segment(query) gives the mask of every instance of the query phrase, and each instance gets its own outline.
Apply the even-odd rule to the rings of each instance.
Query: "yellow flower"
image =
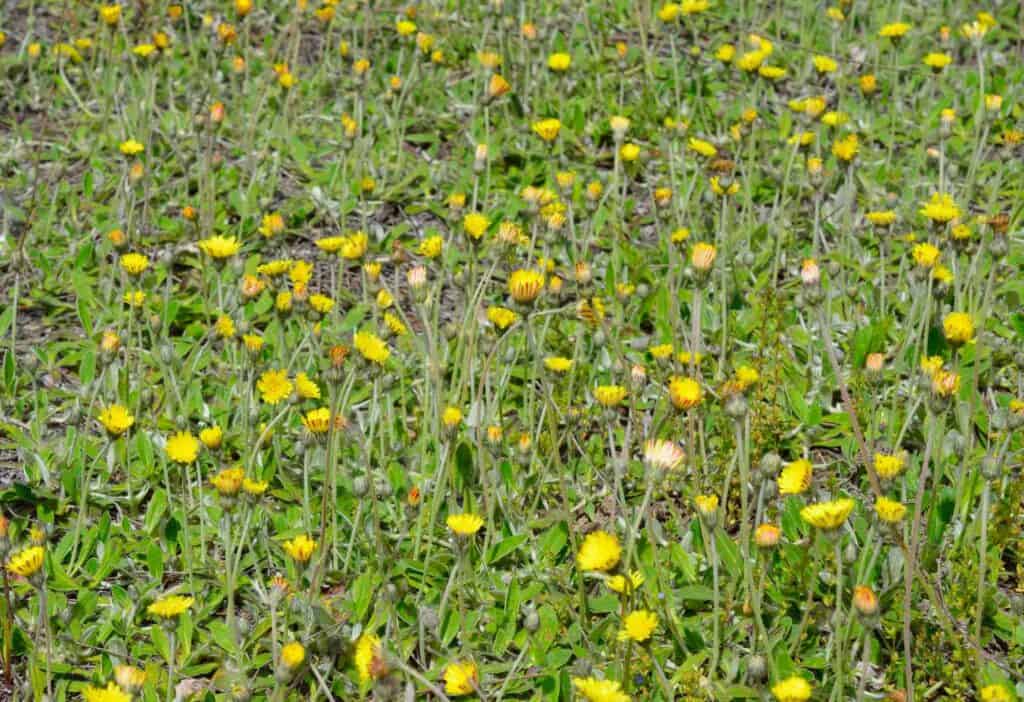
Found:
[[[447,406],[442,414],[442,423],[448,428],[453,428],[461,423],[463,418],[463,413],[459,408],[452,406]]]
[[[682,13],[686,15],[700,14],[710,8],[710,3],[706,0],[684,0],[681,4]]]
[[[553,142],[558,136],[562,125],[559,119],[553,118],[549,118],[532,123],[532,129],[544,142]]]
[[[371,332],[355,332],[353,339],[353,344],[362,357],[366,360],[381,366],[387,361],[390,356],[390,350],[386,343],[376,335]]]
[[[317,312],[323,315],[328,314],[333,308],[335,303],[330,297],[318,293],[310,296],[309,301],[310,307]]]
[[[168,458],[172,461],[177,463],[188,464],[194,462],[198,456],[199,446],[199,442],[190,432],[184,431],[179,431],[173,435],[167,440],[165,448]]]
[[[897,22],[884,25],[879,32],[879,36],[883,38],[898,39],[906,35],[911,27],[908,23],[901,22]]]
[[[805,702],[810,699],[812,692],[811,685],[805,680],[798,676],[792,676],[779,682],[771,688],[772,693],[778,702]]]
[[[553,53],[548,58],[547,64],[550,69],[556,72],[564,72],[568,70],[571,64],[571,56],[567,53]]]
[[[198,245],[201,251],[212,258],[217,259],[226,259],[236,254],[241,249],[241,243],[234,237],[225,237],[221,235],[217,235],[200,241]]]
[[[861,92],[865,95],[872,95],[877,89],[877,80],[874,74],[866,74],[859,77],[858,82]]]
[[[85,687],[82,691],[82,699],[86,702],[131,702],[132,697],[119,686],[113,682],[109,682],[105,688],[98,688],[90,685]]]
[[[648,350],[652,357],[659,360],[665,359],[671,356],[674,350],[672,344],[665,343],[653,346],[651,346]]]
[[[626,143],[620,149],[620,156],[624,162],[634,162],[639,158],[640,152],[640,148],[638,145],[631,143]]]
[[[832,531],[840,527],[846,520],[855,506],[856,502],[848,497],[835,500],[812,504],[803,508],[800,513],[802,519],[809,524],[824,531]]]
[[[123,301],[130,306],[135,307],[140,307],[143,305],[146,298],[146,292],[139,290],[135,291],[126,291],[123,296]]]
[[[484,520],[478,515],[471,513],[464,513],[462,514],[454,514],[448,516],[446,522],[449,529],[457,535],[462,536],[470,536],[476,534],[484,524]]]
[[[131,156],[137,155],[145,150],[145,148],[143,144],[133,139],[129,139],[120,143],[119,149],[123,154]]]
[[[882,227],[892,225],[896,219],[896,213],[893,211],[873,211],[866,213],[865,217],[873,225]]]
[[[304,646],[299,642],[293,641],[284,645],[281,649],[281,662],[287,669],[294,669],[301,665],[305,660],[306,654]]]
[[[200,431],[199,436],[201,442],[209,449],[216,449],[220,447],[223,439],[223,431],[219,426],[215,425]]]
[[[650,638],[657,626],[658,622],[658,618],[655,613],[645,610],[637,610],[629,614],[624,618],[622,627],[617,637],[619,641],[624,641],[631,640],[637,642],[643,642]]]
[[[478,672],[476,664],[471,661],[449,663],[441,675],[445,682],[445,692],[452,697],[472,694],[476,689],[478,682]]]
[[[295,382],[296,394],[303,399],[318,399],[322,396],[319,386],[304,372],[299,372],[295,378]]]
[[[603,385],[595,388],[594,393],[594,398],[602,405],[606,407],[614,407],[620,404],[627,395],[627,391],[625,387],[616,385]]]
[[[580,569],[587,572],[592,571],[607,572],[617,565],[621,556],[621,547],[617,537],[604,531],[598,530],[587,535],[580,547],[577,557],[577,564]]]
[[[396,23],[396,30],[399,35],[403,37],[408,37],[415,33],[417,29],[417,26],[414,22],[406,20],[401,20]]]
[[[135,420],[126,407],[118,404],[113,404],[104,409],[99,416],[99,420],[110,436],[115,437],[120,436],[133,426]]]
[[[812,58],[812,62],[815,68],[819,73],[826,74],[835,72],[837,70],[838,66],[837,62],[829,56],[817,55]]]
[[[689,410],[700,404],[703,396],[703,392],[698,382],[692,378],[675,376],[669,380],[669,395],[672,405],[679,410]]]
[[[32,546],[21,551],[10,557],[6,567],[8,572],[27,578],[39,572],[44,563],[45,551],[43,546]]]
[[[257,388],[261,395],[263,402],[272,405],[276,405],[290,396],[293,390],[293,385],[287,376],[287,370],[267,370],[262,374],[257,383]]]
[[[293,539],[283,542],[282,547],[287,554],[295,561],[301,563],[305,563],[309,561],[313,553],[317,547],[317,543],[305,535],[299,535]]]
[[[443,238],[439,235],[434,235],[428,237],[421,241],[417,251],[419,255],[429,259],[437,258],[441,255],[443,248]]]
[[[188,596],[175,595],[171,596],[165,596],[158,599],[147,607],[147,613],[156,618],[171,619],[179,616],[189,609],[194,604],[194,598]]]
[[[709,517],[713,515],[717,512],[719,505],[719,500],[718,495],[699,495],[694,498],[694,502],[700,515],[705,517]]]
[[[777,66],[763,65],[758,68],[758,74],[761,76],[770,80],[777,80],[783,78],[787,73],[786,69]]]
[[[832,148],[832,153],[840,160],[850,162],[855,158],[859,151],[859,141],[857,135],[851,134],[834,142]]]
[[[907,507],[898,501],[882,496],[877,499],[875,505],[876,512],[880,519],[888,523],[898,523],[903,520],[907,511]]]
[[[922,268],[929,269],[933,267],[937,262],[940,256],[940,250],[932,244],[926,243],[915,244],[912,250],[912,256],[916,264]]]
[[[261,336],[254,334],[246,334],[241,337],[247,350],[253,353],[258,353],[262,348],[264,344],[264,340]]]
[[[569,370],[573,366],[573,361],[574,360],[562,357],[547,357],[544,361],[545,367],[549,370],[556,373],[563,373]]]
[[[632,571],[629,575],[628,579],[623,575],[616,575],[609,577],[606,581],[606,585],[613,591],[620,594],[629,594],[635,591],[644,583],[645,579],[643,575],[638,571]]]
[[[828,126],[835,127],[844,124],[848,121],[848,117],[846,113],[839,111],[830,111],[821,116],[821,122]]]
[[[487,319],[500,330],[505,330],[514,323],[518,319],[519,315],[508,308],[496,306],[490,306],[487,311]]]
[[[289,271],[295,262],[290,259],[277,259],[261,265],[257,267],[257,272],[261,274],[272,278],[283,274]]]
[[[742,390],[745,390],[759,381],[760,377],[757,370],[748,366],[740,366],[736,372],[736,380]]]
[[[718,154],[715,146],[709,142],[692,136],[688,141],[688,148],[692,151],[709,158],[713,157]]]
[[[313,435],[321,435],[325,434],[330,430],[331,422],[331,416],[329,408],[323,407],[308,411],[301,419],[303,425],[308,432]]]
[[[260,481],[244,478],[242,484],[243,490],[248,494],[255,497],[262,495],[268,489],[269,485],[267,481]]]
[[[948,54],[942,53],[937,53],[933,52],[926,55],[923,59],[923,63],[937,72],[942,70],[952,62],[952,58]]]
[[[225,469],[220,471],[210,479],[211,483],[218,492],[222,495],[228,496],[235,495],[241,488],[244,477],[244,472],[242,468],[236,467],[237,468]]]
[[[522,304],[532,303],[538,296],[544,287],[545,283],[544,275],[536,271],[525,269],[516,269],[508,278],[508,289],[510,294],[515,301]]]
[[[657,14],[659,19],[663,22],[668,23],[677,19],[681,11],[681,8],[679,4],[672,2],[668,2],[659,9]]]
[[[943,193],[933,193],[929,201],[923,204],[918,213],[937,224],[945,224],[960,216],[961,212],[955,203],[951,195]]]
[[[382,650],[380,637],[365,631],[356,642],[354,657],[354,663],[361,682],[367,682],[380,676],[383,671],[382,664]]]
[[[630,702],[630,697],[622,691],[620,683],[616,681],[606,680],[599,680],[593,677],[583,678],[573,677],[572,682],[577,692],[588,702]]]
[[[972,319],[967,313],[959,312],[951,312],[945,316],[943,323],[943,329],[945,337],[949,343],[955,346],[959,346],[968,342],[974,337],[974,327]]]
[[[736,66],[743,71],[748,73],[756,71],[760,68],[767,55],[759,50],[744,52],[735,62]]]
[[[500,74],[494,73],[489,80],[488,95],[492,98],[500,97],[511,91],[512,87],[510,83]]]
[[[874,469],[879,476],[884,479],[891,479],[896,477],[904,470],[906,463],[906,458],[905,454],[896,454],[892,455],[888,454],[876,453],[874,456]]]
[[[491,224],[490,220],[485,215],[478,213],[468,213],[463,220],[463,227],[471,239],[476,240],[480,240]]]
[[[147,256],[136,253],[129,253],[121,256],[119,260],[120,265],[123,270],[130,275],[137,276],[146,270],[149,264],[149,260]]]
[[[704,242],[698,242],[692,249],[690,260],[693,267],[699,272],[704,273],[710,270],[714,262],[717,255],[717,250],[714,245]]]
[[[236,330],[233,320],[227,315],[220,315],[215,322],[214,329],[219,337],[226,339],[229,339],[234,337]]]
[[[149,43],[145,43],[134,46],[132,50],[132,53],[142,58],[146,58],[156,51],[156,46]]]
[[[406,334],[408,330],[399,318],[390,312],[386,312],[384,315],[384,322],[389,331],[396,336],[402,336]]]
[[[351,234],[346,237],[340,251],[342,257],[348,260],[357,260],[363,256],[366,252],[368,247],[368,238],[365,233],[358,231]]]
[[[984,686],[980,691],[980,695],[982,702],[1014,702],[1014,695],[1005,685],[998,684]]]
[[[806,491],[810,486],[813,475],[813,469],[811,463],[805,459],[799,459],[789,463],[784,467],[777,480],[780,495],[798,495]]]
[[[119,4],[101,5],[98,10],[100,18],[103,22],[109,26],[112,26],[117,24],[121,16],[121,12],[122,8]]]

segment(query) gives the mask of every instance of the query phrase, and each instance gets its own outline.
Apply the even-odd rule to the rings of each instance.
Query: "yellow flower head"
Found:
[[[894,211],[871,211],[865,214],[865,218],[872,224],[876,226],[883,227],[889,226],[895,222],[897,216]]]
[[[784,467],[777,480],[780,495],[795,495],[804,493],[810,486],[813,475],[813,469],[809,460],[799,459],[789,463]]]
[[[358,260],[366,253],[368,246],[368,237],[364,232],[357,231],[345,237],[342,245],[340,251],[342,257],[348,260]]]
[[[197,459],[199,450],[199,442],[189,431],[179,431],[173,435],[167,440],[165,448],[168,458],[172,461],[177,463],[188,464],[193,462]]]
[[[11,556],[6,566],[7,571],[13,574],[28,578],[40,571],[44,563],[45,551],[43,546],[31,546]]]
[[[463,418],[463,413],[459,408],[452,406],[447,406],[442,413],[442,423],[448,428],[454,428],[462,422]]]
[[[225,237],[221,235],[217,235],[200,241],[198,245],[201,251],[212,258],[217,259],[226,259],[236,254],[241,249],[241,243],[234,237]]]
[[[961,211],[953,199],[951,195],[943,193],[933,193],[929,201],[923,204],[918,213],[937,224],[945,224],[960,216]]]
[[[121,256],[119,260],[119,264],[124,271],[130,275],[137,276],[144,272],[148,268],[149,260],[147,256],[136,253],[129,253]]]
[[[690,150],[703,156],[709,158],[716,156],[718,152],[716,147],[709,142],[692,136],[688,141],[687,145]]]
[[[625,399],[627,392],[625,387],[617,385],[603,385],[595,388],[594,393],[595,400],[600,404],[606,407],[614,407],[618,405]]]
[[[585,678],[572,678],[573,685],[579,695],[588,702],[630,702],[630,697],[622,690],[619,681],[601,680],[591,677]]]
[[[299,372],[295,378],[295,388],[297,396],[303,399],[319,399],[321,395],[320,389],[316,382],[310,379],[306,372]]]
[[[321,435],[325,434],[330,430],[331,424],[331,416],[329,408],[323,407],[308,411],[302,418],[302,424],[309,433],[313,435]]]
[[[290,396],[294,388],[293,384],[288,378],[287,370],[267,370],[260,377],[257,383],[257,388],[261,395],[262,400],[266,403],[272,405],[276,405]]]
[[[124,664],[115,666],[114,671],[115,679],[118,685],[125,690],[132,691],[136,691],[142,688],[146,680],[147,676],[145,671],[133,666]]]
[[[940,250],[932,244],[926,242],[917,244],[912,249],[912,256],[916,264],[922,268],[929,269],[935,266],[940,256]]]
[[[89,685],[82,690],[82,699],[86,702],[131,702],[132,696],[126,692],[118,685],[113,682],[109,682],[105,688],[100,688]]]
[[[446,522],[448,528],[458,536],[470,536],[476,534],[484,524],[484,520],[478,515],[471,513],[458,514],[448,515]]]
[[[700,515],[705,517],[709,517],[713,515],[717,512],[719,505],[719,499],[717,495],[699,495],[694,498],[694,502]]]
[[[902,521],[905,516],[908,508],[903,504],[895,500],[882,496],[877,499],[875,505],[876,512],[880,519],[888,523],[898,523]]]
[[[194,604],[194,597],[176,595],[161,597],[147,607],[147,612],[152,616],[156,618],[167,619],[171,619],[179,616],[189,609]]]
[[[555,373],[563,373],[569,370],[573,364],[573,360],[563,357],[547,357],[544,361],[545,367],[549,370]]]
[[[798,676],[792,676],[779,682],[771,688],[772,693],[778,702],[805,702],[810,699],[812,692],[811,685],[804,679]]]
[[[958,346],[962,345],[971,341],[974,335],[974,324],[969,314],[961,312],[950,312],[943,320],[943,326],[944,336],[951,345]]]
[[[1005,685],[998,684],[984,686],[980,691],[981,702],[1014,702],[1015,696]]]
[[[897,22],[884,25],[879,32],[879,36],[883,38],[899,39],[906,35],[911,27],[908,23],[901,22]]]
[[[952,58],[948,54],[932,52],[926,55],[922,60],[925,65],[937,72],[942,70],[952,62]]]
[[[487,311],[487,318],[494,326],[503,331],[513,324],[517,320],[519,315],[508,308],[496,306],[490,306]]]
[[[835,500],[812,504],[803,508],[800,513],[802,519],[809,524],[824,531],[833,531],[843,525],[855,506],[856,502],[848,497]]]
[[[134,139],[128,139],[128,140],[121,142],[118,149],[124,154],[130,156],[134,156],[144,151],[146,146]]]
[[[621,554],[621,547],[617,537],[604,531],[598,530],[587,535],[580,547],[577,557],[577,564],[580,569],[587,572],[592,571],[608,572],[618,564]]]
[[[622,628],[618,634],[618,640],[623,641],[631,640],[637,642],[642,642],[649,639],[657,627],[658,622],[658,618],[655,613],[645,610],[638,610],[630,613],[623,619]]]
[[[386,343],[376,335],[371,332],[355,332],[353,339],[353,345],[363,358],[367,361],[381,366],[387,361],[390,356],[390,350]]]
[[[692,378],[675,376],[669,380],[669,397],[672,404],[677,410],[689,410],[700,404],[703,396],[703,392],[698,382]]]
[[[901,474],[905,467],[906,463],[906,458],[905,454],[891,454],[876,453],[874,456],[874,468],[876,472],[881,478],[889,480],[894,478]]]
[[[629,594],[635,591],[644,583],[645,579],[643,575],[638,571],[634,571],[629,574],[628,578],[623,575],[617,575],[611,576],[605,581],[607,586],[613,591],[620,594]]]
[[[547,62],[548,67],[553,71],[558,72],[564,72],[568,70],[571,64],[571,54],[560,52],[558,53],[554,53],[549,56]]]
[[[819,73],[826,74],[832,73],[836,71],[838,67],[837,62],[829,56],[821,55],[817,55],[812,58],[812,62],[815,68]]]
[[[448,663],[442,674],[445,684],[445,693],[451,696],[462,696],[472,694],[477,685],[478,677],[478,672],[476,664],[470,661]]]
[[[309,561],[313,553],[317,547],[317,543],[305,535],[299,535],[292,539],[284,542],[282,546],[285,552],[295,561],[301,563],[305,563]]]
[[[241,488],[244,477],[244,473],[243,469],[239,467],[221,470],[209,480],[216,490],[222,495],[229,496],[237,494]]]
[[[532,123],[532,130],[544,141],[549,143],[554,141],[558,136],[562,125],[559,119],[553,118],[549,118]]]
[[[513,299],[520,304],[530,304],[539,296],[545,285],[545,278],[543,274],[533,270],[525,269],[517,269],[510,274],[508,281],[508,290]]]
[[[199,432],[199,440],[209,449],[216,449],[220,447],[223,439],[223,431],[218,425],[205,428]]]
[[[368,632],[364,632],[355,644],[354,662],[360,681],[364,683],[379,677],[384,673],[382,649],[380,637]]]
[[[859,141],[856,134],[850,134],[845,137],[834,142],[832,148],[832,152],[839,160],[847,162],[852,162],[859,152]]]
[[[491,223],[489,219],[485,215],[473,212],[466,215],[463,220],[463,227],[470,238],[474,240],[480,240],[486,232]]]
[[[110,436],[115,437],[120,436],[133,426],[135,420],[126,407],[118,404],[113,404],[104,409],[99,416],[99,420]]]
[[[280,655],[282,664],[288,669],[294,669],[298,667],[305,661],[306,653],[304,646],[299,642],[293,641],[284,645],[281,649]]]

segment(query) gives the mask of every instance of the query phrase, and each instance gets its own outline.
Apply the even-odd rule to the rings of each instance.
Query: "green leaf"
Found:
[[[504,539],[493,546],[488,550],[487,561],[490,564],[494,564],[514,551],[529,538],[529,534],[521,534]]]

